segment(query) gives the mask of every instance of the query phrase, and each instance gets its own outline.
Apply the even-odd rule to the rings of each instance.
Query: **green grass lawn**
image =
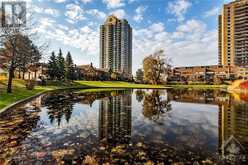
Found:
[[[14,80],[13,83],[12,93],[8,93],[6,92],[7,82],[6,80],[0,80],[0,109],[1,109],[13,103],[18,101],[32,96],[41,92],[42,92],[55,89],[55,87],[51,86],[41,87],[43,86],[36,86],[35,89],[31,90],[27,90],[25,86],[25,81],[23,80]]]
[[[139,84],[131,83],[127,82],[115,81],[75,81],[75,83],[91,87],[104,88],[156,88],[154,89],[166,88],[166,86],[164,85],[155,85]]]

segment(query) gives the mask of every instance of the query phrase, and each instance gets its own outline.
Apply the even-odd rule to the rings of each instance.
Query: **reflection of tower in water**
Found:
[[[244,154],[245,155],[247,156],[248,148],[248,104],[246,103],[239,103],[231,102],[231,100],[228,104],[222,105],[219,106],[219,147],[222,157],[231,160],[235,159],[235,160],[239,159],[239,160],[243,159]]]
[[[131,94],[129,93],[121,94],[121,95],[105,98],[101,100],[100,99],[99,112],[99,140],[106,140],[107,142],[114,143],[123,143],[128,142],[131,136]]]

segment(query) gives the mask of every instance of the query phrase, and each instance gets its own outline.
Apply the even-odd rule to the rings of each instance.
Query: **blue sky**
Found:
[[[99,27],[108,15],[113,14],[120,18],[124,18],[128,20],[133,29],[133,72],[142,66],[142,59],[146,56],[159,49],[164,49],[167,57],[171,59],[173,66],[179,66],[202,65],[217,64],[218,49],[217,48],[218,33],[217,24],[217,17],[223,4],[232,0],[35,0],[31,2],[30,8],[37,23],[35,29],[38,33],[42,41],[50,44],[46,56],[47,58],[52,50],[58,51],[59,47],[64,52],[70,51],[76,64],[86,64],[92,62],[97,68],[99,63]]]

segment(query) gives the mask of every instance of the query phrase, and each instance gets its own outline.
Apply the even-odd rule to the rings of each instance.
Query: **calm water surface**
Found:
[[[245,164],[247,160],[248,142],[248,105],[246,96],[232,95],[220,90],[104,90],[106,91],[98,90],[92,91],[83,90],[79,91],[63,91],[50,93],[34,99],[13,109],[0,114],[0,164],[84,164],[97,162],[100,164],[108,162],[112,164],[123,164],[127,162],[130,164],[141,164],[149,162],[170,164],[177,162],[184,162],[185,164],[202,163],[209,163],[214,162],[218,164]]]

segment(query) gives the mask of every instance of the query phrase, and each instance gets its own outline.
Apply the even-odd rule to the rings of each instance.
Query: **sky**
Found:
[[[88,64],[92,62],[95,67],[99,67],[99,27],[105,20],[108,15],[113,14],[121,19],[123,18],[127,19],[133,30],[133,65],[132,69],[134,74],[137,69],[142,67],[142,61],[144,57],[160,49],[164,50],[166,55],[171,61],[172,66],[183,66],[206,65],[217,64],[218,54],[218,16],[224,3],[230,2],[232,0],[34,0],[30,2],[29,10],[32,10],[32,16],[36,21],[34,30],[39,34],[40,38],[43,42],[50,43],[44,56],[48,57],[53,50],[57,53],[60,47],[65,54],[70,51],[74,61],[77,65],[84,64]]]

